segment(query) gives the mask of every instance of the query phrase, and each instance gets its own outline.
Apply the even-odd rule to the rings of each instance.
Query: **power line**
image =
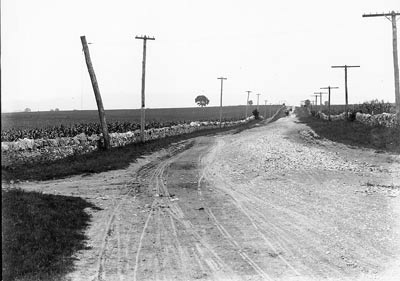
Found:
[[[155,38],[154,37],[142,36],[136,36],[135,39],[139,39],[143,40],[143,52],[142,71],[142,79],[141,98],[141,141],[143,142],[145,141],[144,137],[145,123],[145,76],[146,56],[146,46],[147,40],[155,40]]]
[[[389,13],[363,14],[363,17],[379,17],[383,16],[387,18],[392,24],[392,31],[393,37],[392,41],[393,47],[393,54],[394,68],[395,90],[396,111],[399,116],[400,114],[400,99],[399,78],[398,53],[397,52],[397,37],[396,16],[400,16],[400,13],[393,11]]]
[[[331,99],[330,96],[331,98],[331,89],[337,89],[340,87],[333,87],[329,86],[327,87],[323,87],[319,89],[328,89],[328,119],[330,122],[331,118],[330,102]],[[347,115],[346,116],[347,118]]]
[[[341,66],[331,66],[331,68],[344,68],[345,72],[345,107],[346,119],[348,116],[348,91],[347,80],[348,82],[347,75],[347,68],[356,68],[361,67],[357,65],[353,66],[347,65],[343,65]]]
[[[248,110],[249,96],[251,92],[252,91],[246,91],[247,93],[247,98],[246,109],[246,113],[245,118],[247,118],[248,114]]]
[[[219,79],[221,82],[221,87],[220,102],[220,129],[222,126],[222,103],[223,87],[223,81],[228,79],[224,77],[218,77],[220,78],[216,78]]]
[[[321,92],[316,92],[313,94],[319,94],[320,98],[320,104],[322,107],[322,96],[323,94],[327,94],[329,93]]]

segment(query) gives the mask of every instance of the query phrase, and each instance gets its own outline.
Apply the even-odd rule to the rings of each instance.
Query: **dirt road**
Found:
[[[89,238],[88,249],[77,254],[76,271],[66,277],[70,280],[305,280],[399,280],[400,272],[400,194],[400,157],[367,150],[355,149],[320,139],[293,115],[273,123],[237,133],[232,132],[210,137],[202,137],[175,144],[168,149],[139,160],[127,169],[51,182],[24,184],[23,188],[84,197],[103,210],[91,211],[93,220],[87,232]]]

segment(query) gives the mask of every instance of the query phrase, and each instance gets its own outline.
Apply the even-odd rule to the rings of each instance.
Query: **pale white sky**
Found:
[[[46,110],[57,107],[63,110],[82,109],[97,109],[85,63],[80,40],[80,35],[86,35],[88,42],[95,43],[89,46],[105,109],[140,108],[142,40],[134,40],[135,35],[153,35],[157,40],[148,42],[146,84],[146,108],[171,107],[193,107],[196,95],[203,94],[209,98],[211,106],[219,105],[220,83],[217,77],[224,76],[228,78],[224,85],[224,105],[246,104],[246,90],[252,90],[251,99],[256,102],[256,94],[260,93],[260,105],[266,100],[275,103],[284,100],[289,104],[297,105],[322,87],[330,85],[341,87],[332,93],[332,104],[344,103],[344,69],[331,69],[331,65],[356,64],[362,67],[349,70],[349,102],[354,103],[376,98],[394,102],[394,86],[391,23],[385,18],[362,18],[363,13],[398,11],[400,6],[399,0],[282,0],[278,1],[256,0],[132,0],[128,1],[74,0],[3,0],[1,9],[2,103],[2,112],[22,110],[29,106],[33,111]]]

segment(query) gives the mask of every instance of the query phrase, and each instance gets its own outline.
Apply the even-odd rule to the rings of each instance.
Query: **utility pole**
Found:
[[[327,86],[329,87],[324,87],[319,89],[328,89],[328,119],[330,122],[331,118],[330,100],[331,98],[331,89],[337,89],[340,87],[335,87]],[[346,117],[347,119],[347,114]]]
[[[264,114],[266,120],[267,118],[267,100],[265,100],[265,116]]]
[[[314,104],[317,108],[317,102],[318,94],[315,94],[311,96],[315,96],[315,102]]]
[[[320,106],[322,106],[322,96],[323,94],[327,94],[329,93],[321,92],[316,92],[313,94],[319,94],[320,98]]]
[[[346,118],[348,118],[348,96],[347,75],[347,68],[356,68],[361,66],[354,66],[345,65],[341,66],[330,66],[333,68],[344,68],[345,72],[345,105]]]
[[[223,87],[223,81],[228,79],[224,77],[218,77],[220,78],[216,78],[219,79],[221,82],[221,87],[220,102],[220,129],[222,126],[222,103]]]
[[[363,17],[377,17],[384,16],[389,20],[390,20],[392,24],[393,42],[393,54],[394,68],[395,90],[396,112],[399,116],[400,114],[400,99],[399,78],[399,68],[398,63],[397,42],[397,37],[396,16],[400,16],[400,13],[392,11],[393,12],[388,13],[376,14],[364,14]]]
[[[246,91],[247,93],[247,98],[246,109],[246,113],[245,118],[249,117],[248,116],[248,108],[249,98],[249,94],[252,92],[250,91]]]
[[[257,94],[257,111],[259,111],[259,96],[262,94]]]
[[[81,36],[81,42],[83,47],[83,51],[85,56],[86,63],[90,77],[97,105],[99,116],[100,122],[101,124],[104,141],[104,147],[106,150],[110,148],[111,147],[110,142],[106,120],[105,112],[104,109],[97,80],[91,60],[87,41],[85,36]]]
[[[143,50],[142,71],[142,75],[141,96],[141,142],[144,142],[145,140],[144,132],[145,128],[145,76],[146,56],[146,46],[147,40],[155,40],[155,38],[154,37],[142,36],[136,36],[135,39],[139,39],[143,40]]]

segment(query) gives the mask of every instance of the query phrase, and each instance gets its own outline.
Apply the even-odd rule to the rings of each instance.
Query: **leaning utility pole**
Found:
[[[321,92],[316,92],[313,94],[319,94],[320,98],[320,106],[322,106],[322,96],[323,94],[327,94],[329,93]]]
[[[221,81],[221,87],[220,102],[220,129],[222,126],[222,102],[223,86],[223,80],[227,80],[227,78],[221,77],[216,79],[222,80]]]
[[[248,114],[248,108],[249,98],[249,94],[252,92],[250,91],[246,91],[247,93],[247,98],[246,109],[246,113],[245,118],[247,118]]]
[[[98,84],[94,70],[91,60],[87,41],[85,36],[81,36],[81,42],[83,47],[83,51],[85,56],[86,63],[90,77],[97,105],[99,116],[100,122],[101,124],[104,141],[104,148],[109,150],[110,146],[111,148],[109,135],[107,126],[105,113],[99,88]]]
[[[328,89],[328,119],[330,122],[331,118],[330,101],[331,100],[330,96],[331,98],[331,89],[337,89],[340,87],[335,87],[327,86],[329,87],[324,87],[319,89]],[[347,119],[347,114],[346,117]]]
[[[344,68],[345,72],[345,105],[346,119],[348,116],[348,95],[347,76],[347,68],[356,68],[361,66],[352,66],[345,65],[341,66],[330,66],[333,68]]]
[[[257,111],[259,111],[259,96],[262,94],[257,94]]]
[[[393,41],[393,51],[394,69],[395,87],[395,91],[396,111],[399,116],[400,114],[400,99],[399,78],[399,68],[398,63],[397,42],[397,33],[396,20],[396,16],[400,15],[400,13],[392,11],[391,13],[373,14],[364,14],[363,17],[375,17],[384,16],[391,21],[392,25]]]
[[[155,38],[154,37],[142,36],[136,36],[135,39],[142,39],[143,41],[143,52],[142,71],[142,77],[141,96],[141,142],[145,141],[144,133],[145,127],[145,76],[146,56],[146,46],[147,40],[155,40]]]

